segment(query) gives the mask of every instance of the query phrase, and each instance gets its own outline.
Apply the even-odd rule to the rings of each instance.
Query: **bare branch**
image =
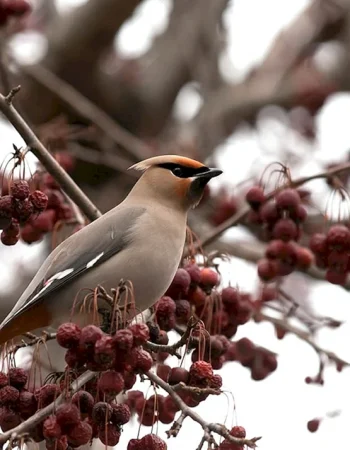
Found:
[[[187,416],[202,426],[203,432],[209,434],[213,432],[223,437],[237,445],[243,446],[245,445],[250,448],[256,448],[256,442],[260,439],[260,437],[249,439],[243,439],[234,437],[229,434],[229,430],[223,425],[215,423],[210,423],[205,421],[200,415],[195,412],[189,407],[186,404],[173,389],[172,387],[165,382],[153,372],[149,371],[145,373],[149,379],[154,383],[159,386],[167,392],[185,416]],[[185,417],[181,420],[183,421]]]

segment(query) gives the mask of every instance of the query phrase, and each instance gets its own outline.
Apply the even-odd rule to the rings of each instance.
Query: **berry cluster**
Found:
[[[238,210],[238,199],[233,195],[231,195],[226,192],[219,192],[215,199],[215,207],[210,219],[213,225],[218,226],[226,220],[233,216]]]
[[[277,193],[274,200],[267,201],[264,191],[260,186],[254,186],[246,193],[246,200],[251,208],[249,219],[254,223],[258,223],[262,225],[265,232],[265,236],[270,242],[266,248],[265,257],[258,262],[258,273],[260,278],[265,282],[274,281],[276,277],[288,275],[297,269],[301,270],[305,270],[309,268],[314,260],[312,254],[308,249],[296,244],[301,235],[301,225],[305,220],[307,216],[307,212],[302,204],[302,200],[300,194],[296,189],[288,188],[282,190]]]
[[[30,188],[28,182],[24,180],[16,180],[11,185],[9,191],[9,195],[4,195],[0,197],[0,226],[3,230],[1,234],[1,240],[4,245],[13,245],[18,242],[20,235],[20,225],[24,228],[32,221],[38,220],[46,211],[45,210],[48,204],[48,198],[46,194],[40,190],[36,190],[30,193]]]
[[[87,325],[82,329],[73,323],[65,323],[59,327],[56,338],[59,345],[67,349],[65,357],[66,362],[69,368],[82,370],[87,369],[97,371],[101,371],[110,370],[102,375],[99,381],[98,388],[100,392],[107,396],[115,396],[124,389],[130,389],[136,381],[136,373],[147,372],[152,366],[153,360],[150,354],[142,348],[142,344],[145,344],[150,337],[148,326],[145,324],[134,324],[125,329],[118,330],[113,336],[105,333],[98,327],[94,325]]]
[[[350,271],[350,231],[347,225],[337,224],[330,227],[327,233],[316,233],[310,238],[309,246],[315,256],[315,262],[318,267],[322,269],[326,269],[326,279],[331,283],[341,285],[345,284],[348,274]]]
[[[31,11],[31,7],[30,3],[26,0],[0,0],[0,27],[6,24],[10,18],[14,17],[17,18],[23,16]]]
[[[245,367],[249,368],[251,372],[251,378],[256,381],[259,381],[264,379],[271,373],[277,369],[277,360],[276,355],[264,348],[258,347],[250,340],[247,338],[241,338],[240,340],[231,343],[229,351],[227,354],[227,360],[240,362]]]
[[[231,442],[227,439],[226,439],[219,445],[218,450],[243,450],[244,448],[243,446],[239,446]],[[241,438],[245,438],[246,436],[246,431],[244,427],[240,426],[234,426],[230,431],[230,435],[234,437]]]

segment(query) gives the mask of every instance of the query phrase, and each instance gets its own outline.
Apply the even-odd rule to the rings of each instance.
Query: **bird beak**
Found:
[[[196,175],[196,178],[204,178],[209,180],[210,179],[218,176],[222,174],[223,172],[222,170],[214,168],[208,168],[210,169],[205,172],[203,172]]]

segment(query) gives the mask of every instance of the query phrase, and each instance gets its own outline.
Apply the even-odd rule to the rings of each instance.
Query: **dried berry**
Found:
[[[36,399],[33,393],[25,390],[22,390],[20,393],[18,403],[18,409],[20,412],[22,419],[26,419],[33,415],[36,411],[38,407],[38,404]]]
[[[130,408],[125,404],[112,404],[112,409],[113,409],[111,421],[113,424],[118,426],[123,425],[129,422],[131,415]]]
[[[14,387],[20,390],[24,387],[26,383],[28,378],[27,373],[24,369],[20,368],[10,368],[8,374],[9,380],[9,384]]]
[[[147,342],[150,338],[149,329],[147,325],[143,323],[138,323],[131,325],[127,328],[132,332],[134,341],[134,345],[142,345]]]
[[[203,361],[197,361],[192,364],[189,371],[189,377],[190,375],[189,383],[191,386],[202,387],[206,387],[210,385],[210,381],[213,376],[213,369],[211,364],[207,362]]]
[[[252,209],[256,211],[259,210],[260,206],[265,202],[266,198],[264,192],[264,190],[259,186],[254,186],[250,188],[246,194],[246,200]]]
[[[175,367],[170,370],[168,377],[168,383],[171,385],[175,385],[181,382],[182,382],[186,384],[189,382],[190,373],[185,368],[179,367]]]
[[[19,398],[19,390],[12,386],[6,386],[0,389],[0,405],[9,405],[13,404],[17,402]]]
[[[55,416],[50,416],[44,421],[43,428],[43,434],[46,439],[56,439],[61,437],[62,433],[62,431],[60,425],[59,425]]]
[[[191,278],[189,274],[185,269],[179,268],[176,273],[172,282],[165,295],[170,297],[174,299],[177,299],[186,295],[188,291],[191,282]]]
[[[128,352],[132,348],[134,341],[134,337],[133,333],[131,329],[121,329],[116,332],[113,338],[114,344],[117,351],[118,352]]]
[[[79,423],[81,418],[79,410],[75,404],[71,403],[67,403],[59,405],[56,411],[56,417],[57,423],[61,426],[63,430],[65,430],[71,426]]]
[[[71,427],[67,432],[68,444],[74,447],[79,447],[88,443],[91,441],[93,432],[92,433],[92,428],[88,422],[84,421],[81,421]]]
[[[15,181],[14,181],[10,188],[10,195],[12,195],[14,199],[20,200],[24,200],[28,198],[30,191],[30,189],[27,181],[23,180],[17,180]]]
[[[29,195],[29,199],[33,205],[34,209],[34,211],[39,213],[44,211],[47,207],[48,199],[47,195],[43,192],[39,190],[36,190]]]
[[[160,438],[157,435],[153,434],[146,434],[141,440],[140,444],[140,448],[142,448],[145,450],[167,450],[167,444]]]
[[[72,399],[72,403],[76,405],[82,414],[91,414],[93,407],[95,402],[93,397],[89,392],[85,391],[79,391],[73,395]]]
[[[124,386],[124,380],[122,374],[118,372],[112,370],[108,371],[102,373],[100,378],[98,381],[98,387],[99,391],[103,394],[109,394],[115,396],[119,394],[123,390]]]
[[[102,426],[109,422],[112,416],[112,412],[113,412],[111,405],[105,402],[99,402],[94,405],[92,412],[92,418],[93,420],[98,426]]]
[[[64,323],[58,328],[57,332],[56,339],[59,345],[64,348],[69,348],[76,347],[79,343],[81,336],[81,330],[79,326],[74,323]]]
[[[19,415],[15,412],[7,407],[0,407],[0,426],[2,430],[2,432],[5,432],[15,427],[21,423],[21,420]]]
[[[114,359],[115,359],[116,353],[113,338],[110,336],[107,335],[103,336],[96,342],[94,350],[94,360],[97,364],[101,364],[102,366],[106,367],[113,363]]]
[[[98,436],[102,443],[107,446],[114,446],[118,444],[120,437],[120,433],[119,428],[114,425],[111,424],[107,424],[99,430]]]
[[[81,329],[81,335],[79,345],[82,349],[82,350],[89,351],[93,349],[94,349],[96,343],[104,334],[102,330],[96,326],[94,325],[88,325]]]

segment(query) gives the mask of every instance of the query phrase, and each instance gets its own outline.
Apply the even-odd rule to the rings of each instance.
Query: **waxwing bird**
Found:
[[[100,284],[109,292],[112,288],[116,288],[121,279],[131,281],[137,312],[143,311],[153,304],[165,293],[173,278],[180,262],[185,242],[187,215],[188,211],[199,203],[206,185],[212,178],[222,174],[221,170],[210,168],[194,160],[174,155],[165,155],[150,158],[130,168],[144,172],[123,202],[61,243],[47,258],[12,310],[0,326],[0,344],[27,332],[49,327],[56,327],[70,319],[77,294],[82,291],[93,290]]]

